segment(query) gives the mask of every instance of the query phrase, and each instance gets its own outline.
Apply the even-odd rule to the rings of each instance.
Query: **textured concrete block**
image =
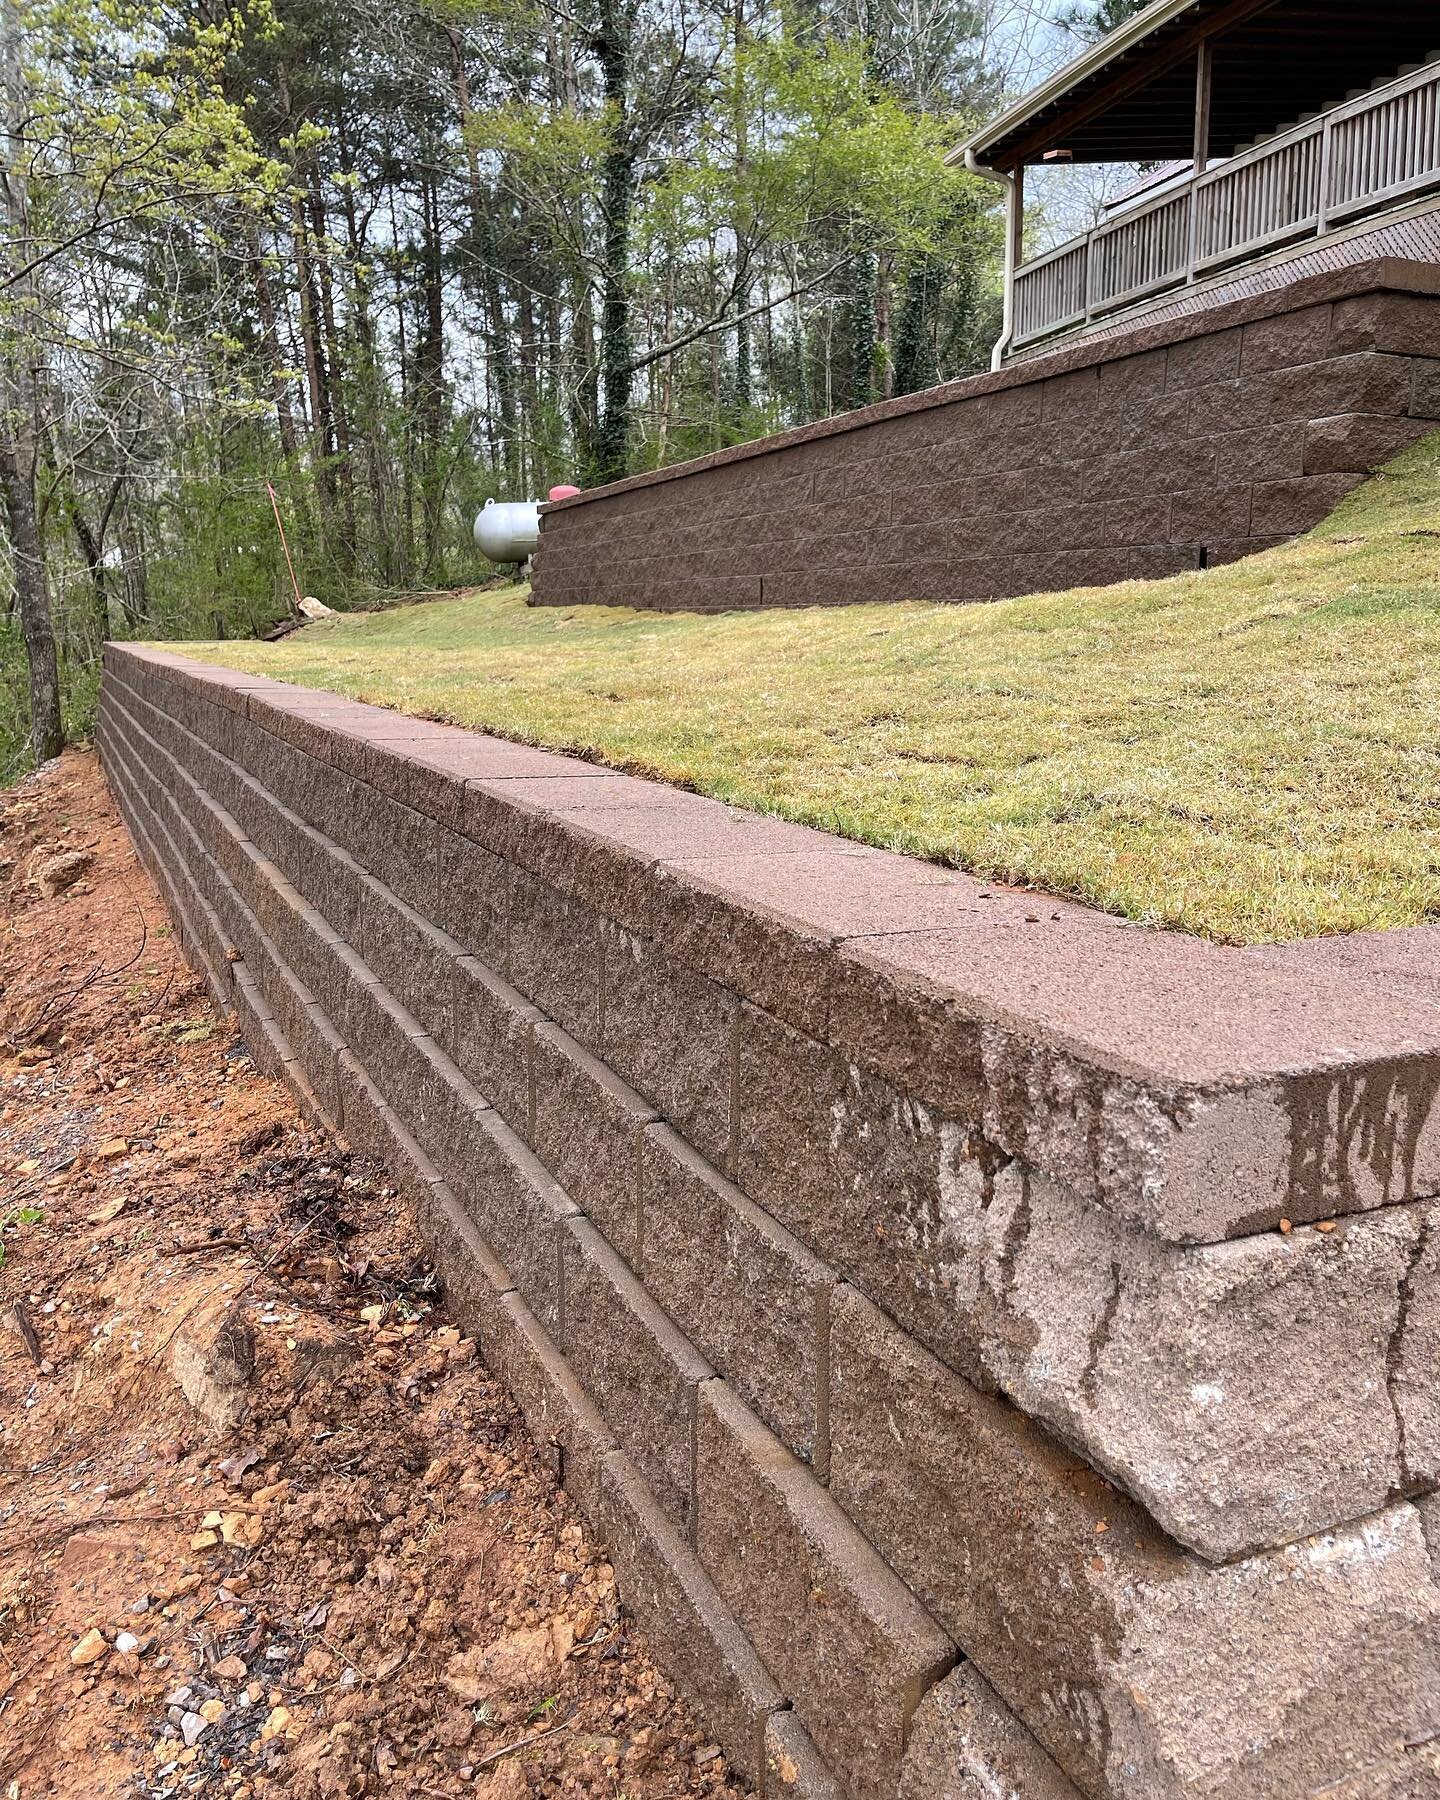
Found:
[[[583,901],[569,897],[546,883],[515,869],[512,875],[508,973],[518,991],[587,1045],[595,1046],[599,1035],[600,923],[593,909]]]
[[[919,1284],[911,1245],[928,1246],[944,1229],[947,1193],[970,1143],[964,1129],[768,1016],[746,1006],[739,1021],[737,1069],[738,1149],[735,1180],[740,1189],[808,1245],[939,1347],[947,1359],[973,1372],[977,1367],[973,1334],[956,1314],[952,1279]]]
[[[403,1113],[420,1095],[428,1072],[425,1056],[415,1045],[425,1035],[422,1027],[378,981],[371,970],[358,958],[342,949],[336,952],[348,968],[341,1027],[344,1039],[390,1104]]]
[[[1440,310],[1430,298],[1416,295],[1378,292],[1339,300],[1334,304],[1328,352],[1335,357],[1366,350],[1422,357],[1440,357]]]
[[[615,1251],[633,1268],[639,1262],[639,1177],[641,1132],[656,1117],[652,1109],[559,1027],[546,1023],[535,1026],[532,1042],[532,1083],[533,1111],[530,1133],[531,1147],[575,1202],[593,1220]]]
[[[612,926],[603,933],[604,989],[601,1050],[610,1066],[655,1106],[686,1138],[718,1165],[729,1159],[734,1025],[737,1002],[733,994],[708,977],[678,964],[653,942]]]
[[[641,1273],[646,1287],[677,1326],[791,1450],[824,1471],[828,1449],[825,1339],[828,1331],[828,1300],[835,1274],[793,1236],[722,1177],[665,1125],[645,1131],[641,1165],[642,1221]]]
[[[1358,353],[1287,369],[1270,377],[1272,419],[1320,419],[1348,413],[1400,415],[1406,412],[1410,398],[1411,366],[1407,358],[1373,353]]]
[[[957,1327],[972,1329],[981,1374],[1134,1493],[1174,1536],[1213,1559],[1227,1558],[1365,1514],[1399,1493],[1440,1480],[1440,1414],[1421,1371],[1440,1345],[1440,1294],[1435,1203],[1413,1203],[1344,1222],[1333,1233],[1299,1229],[1188,1249],[1161,1246],[1015,1164],[994,1168],[979,1157],[959,1162],[946,1189],[942,1228],[893,1234],[889,1250],[914,1283],[948,1295]],[[1311,1383],[1324,1388],[1328,1403],[1316,1408]]]
[[[332,833],[352,851],[358,861],[403,900],[429,919],[437,914],[439,827],[433,819],[363,784],[356,782],[353,786],[353,813],[346,822],[346,834]]]
[[[702,1562],[768,1668],[792,1700],[802,1723],[853,1800],[894,1795],[909,1721],[924,1692],[955,1658],[951,1642],[797,1459],[738,1400],[721,1381],[699,1389],[697,1416],[698,1551]]]
[[[1304,435],[1304,473],[1310,475],[1372,471],[1414,443],[1432,427],[1427,420],[1382,415],[1352,414],[1309,422]]]
[[[562,1349],[621,1443],[638,1465],[659,1502],[682,1531],[690,1530],[693,1483],[693,1435],[696,1386],[714,1372],[674,1326],[588,1220],[574,1216],[561,1234],[562,1294],[558,1338]]]
[[[1317,362],[1332,354],[1331,339],[1332,308],[1328,303],[1257,320],[1243,328],[1240,366],[1243,374],[1248,375]]]
[[[531,1435],[592,1525],[603,1518],[602,1482],[605,1459],[615,1448],[614,1436],[550,1336],[517,1291],[502,1296],[497,1330],[486,1362],[518,1403]]]
[[[522,1136],[529,1133],[531,1033],[544,1015],[482,963],[470,956],[456,957],[452,969],[452,1024],[441,1036],[448,1053],[502,1117]]]
[[[901,1776],[899,1800],[1084,1800],[1079,1792],[978,1672],[973,1663],[965,1662],[929,1690],[915,1714]]]
[[[499,1340],[502,1332],[515,1329],[508,1315],[501,1316],[502,1299],[514,1289],[508,1273],[481,1237],[447,1185],[439,1180],[425,1191],[417,1208],[419,1222],[441,1277],[447,1309],[462,1330],[476,1341],[483,1361],[498,1378]]]
[[[378,882],[367,878],[365,901],[361,909],[359,951],[376,976],[427,1032],[442,1036],[448,1032],[452,1015],[455,959],[461,952],[457,943]]]
[[[642,1628],[665,1673],[698,1708],[707,1728],[726,1748],[732,1768],[745,1781],[758,1783],[764,1759],[763,1742],[767,1720],[783,1705],[782,1696],[671,1518],[657,1503],[630,1457],[616,1449],[605,1460],[598,1511],[593,1521],[609,1545],[623,1602]]]
[[[832,1323],[832,1493],[1072,1779],[1088,1792],[1144,1800],[1196,1794],[1300,1795],[1371,1761],[1397,1737],[1421,1737],[1440,1728],[1440,1591],[1415,1508],[1399,1502],[1351,1527],[1218,1568],[1176,1551],[1131,1504],[1009,1408],[978,1394],[913,1345],[858,1294],[839,1294]]]
[[[475,1129],[463,1145],[441,1151],[436,1157],[441,1171],[480,1233],[508,1269],[525,1301],[547,1330],[557,1327],[559,1316],[559,1228],[577,1209],[510,1127],[489,1110],[475,1116]]]
[[[1248,483],[1179,492],[1172,499],[1169,531],[1172,542],[1205,542],[1247,537],[1250,533],[1252,490]]]
[[[1239,375],[1243,332],[1239,327],[1206,334],[1170,346],[1167,358],[1167,391],[1186,390],[1232,379]]]
[[[489,1104],[433,1039],[425,1035],[412,1040],[416,1071],[414,1083],[398,1102],[419,1143],[447,1177],[452,1177],[475,1159],[483,1162],[491,1150],[488,1135]]]
[[[768,1800],[786,1797],[790,1800],[841,1800],[842,1790],[793,1711],[775,1712],[767,1721],[765,1739],[764,1792]]]
[[[1255,535],[1291,535],[1309,530],[1323,522],[1340,502],[1364,477],[1357,473],[1311,474],[1302,480],[1257,482],[1253,489],[1250,531]]]
[[[437,886],[433,919],[465,949],[498,974],[507,969],[511,871],[507,863],[469,839],[442,827],[437,832]]]

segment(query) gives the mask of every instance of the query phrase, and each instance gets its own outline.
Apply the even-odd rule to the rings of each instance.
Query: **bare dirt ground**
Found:
[[[0,799],[0,886],[9,898],[0,949],[0,1800],[187,1794],[270,1795],[603,1795],[639,1800],[735,1794],[724,1759],[669,1690],[619,1610],[612,1571],[555,1485],[512,1404],[447,1317],[413,1222],[379,1171],[303,1126],[286,1092],[255,1072],[229,1018],[219,1016],[179,955],[154,888],[137,864],[92,755],[73,751]]]

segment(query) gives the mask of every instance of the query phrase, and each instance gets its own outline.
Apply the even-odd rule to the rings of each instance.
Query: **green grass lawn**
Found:
[[[1233,567],[1175,578],[966,606],[895,604],[710,616],[662,615],[612,608],[528,609],[520,588],[316,624],[275,645],[233,642],[185,647],[200,657],[585,756],[859,839],[1086,900],[1122,915],[1245,943],[1440,919],[1440,435],[1397,460],[1310,537]]]

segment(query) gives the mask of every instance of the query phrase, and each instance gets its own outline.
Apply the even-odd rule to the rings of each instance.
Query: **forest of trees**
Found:
[[[484,497],[535,496],[560,479],[594,483],[981,368],[996,328],[999,225],[995,189],[942,165],[960,133],[1033,75],[1039,38],[1095,35],[1135,8],[1130,0],[1037,7],[1036,0],[0,0],[0,779],[85,726],[104,638],[253,633],[283,615],[288,584],[272,505],[283,515],[302,589],[339,606],[476,579],[468,522]]]

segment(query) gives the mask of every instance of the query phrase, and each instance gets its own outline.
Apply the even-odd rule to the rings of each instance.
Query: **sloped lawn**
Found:
[[[866,841],[1085,899],[1116,913],[1240,942],[1424,922],[1440,917],[1440,435],[1396,460],[1309,537],[1228,569],[967,607],[899,604],[714,616],[666,615],[610,608],[529,609],[522,587],[315,624],[279,643],[185,645],[188,654],[576,753]]]

